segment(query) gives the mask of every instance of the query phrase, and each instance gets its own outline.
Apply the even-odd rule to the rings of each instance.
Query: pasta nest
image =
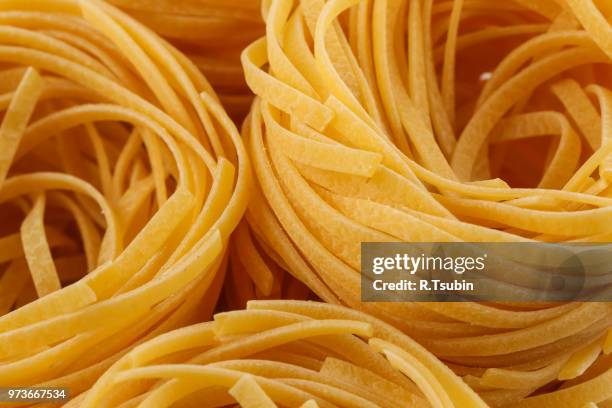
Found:
[[[0,63],[1,67],[0,188],[0,383],[4,386],[27,386],[68,387],[72,397],[87,389],[105,369],[135,345],[171,329],[211,318],[223,281],[228,240],[246,208],[250,169],[240,136],[205,77],[190,60],[149,29],[111,5],[100,1],[37,0],[0,2]]]
[[[608,3],[575,0],[486,2],[458,1],[308,1],[265,1],[262,7],[266,23],[266,36],[252,43],[241,56],[247,82],[257,97],[242,130],[258,181],[247,211],[249,245],[257,249],[258,267],[249,284],[233,285],[233,292],[265,296],[266,283],[289,274],[304,283],[319,299],[364,311],[393,325],[422,344],[457,373],[492,406],[581,406],[581,402],[601,402],[612,396],[595,384],[609,384],[612,312],[610,303],[361,303],[360,248],[362,242],[610,242],[612,237],[612,98],[611,85],[612,29],[604,17],[611,13]]]

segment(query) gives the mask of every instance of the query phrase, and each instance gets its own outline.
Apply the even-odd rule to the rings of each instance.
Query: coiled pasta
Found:
[[[612,305],[605,303],[369,303],[360,301],[360,243],[365,242],[612,242],[612,33],[609,2],[586,0],[277,0],[249,1],[0,0],[0,387],[68,387],[68,407],[258,407],[562,407],[609,406],[612,402]],[[239,134],[226,112],[239,122],[253,98],[245,84],[257,95]],[[242,47],[243,76],[236,63]]]
[[[487,407],[485,403],[447,367],[421,346],[391,326],[367,315],[347,308],[322,303],[278,300],[249,302],[248,309],[217,314],[214,321],[192,326],[167,333],[135,348],[111,367],[89,391],[73,402],[72,406],[89,407],[144,407],[193,406],[218,407],[238,402],[244,408],[269,408],[279,406],[312,408],[317,407],[362,407],[435,406]]]
[[[360,242],[424,242],[610,242],[612,235],[611,45],[608,2],[521,0],[503,2],[410,0],[272,0],[264,3],[266,36],[252,43],[241,56],[247,82],[257,97],[242,129],[258,181],[246,215],[253,239],[266,257],[268,269],[280,268],[301,281],[322,300],[370,313],[402,330],[444,361],[491,406],[576,407],[611,399],[612,305],[603,303],[360,303]]]
[[[237,129],[225,113],[212,88],[194,64],[173,47],[126,14],[102,1],[55,0],[5,1],[0,1],[0,237],[0,382],[3,387],[43,386],[68,388],[73,398],[88,388],[109,366],[136,345],[174,328],[210,319],[223,283],[229,237],[245,211],[250,180],[248,160]]]

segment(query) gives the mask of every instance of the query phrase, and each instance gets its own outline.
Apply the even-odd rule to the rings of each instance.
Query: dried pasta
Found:
[[[0,1],[0,210],[0,386],[5,387],[67,387],[74,402],[110,366],[137,345],[166,331],[211,318],[223,283],[229,237],[245,212],[251,171],[240,135],[205,78],[190,60],[143,25],[115,7],[101,1],[56,0],[4,1]]]
[[[371,242],[612,242],[612,6],[606,0],[155,0],[0,0],[0,387],[60,387],[70,390],[66,408],[275,407],[325,408],[604,407],[612,405],[612,305],[608,303],[528,303],[506,302],[422,303],[360,302],[360,243]],[[25,400],[11,406],[32,406]],[[35,406],[59,406],[49,401]]]
[[[359,0],[269,0],[262,6],[267,35],[250,44],[241,55],[247,83],[257,96],[242,129],[257,179],[246,217],[252,237],[274,278],[290,275],[303,283],[317,298],[371,314],[400,329],[444,362],[491,407],[579,407],[591,404],[609,404],[612,397],[612,306],[604,303],[529,304],[507,303],[366,303],[360,301],[360,242],[610,242],[612,238],[612,127],[611,10],[607,1],[559,0],[507,1]],[[227,282],[234,292],[260,283],[250,275],[246,283]],[[439,399],[433,406],[467,406],[452,400]],[[444,399],[442,391],[432,387],[430,394]]]
[[[368,315],[344,307],[316,302],[273,300],[249,302],[247,309],[216,314],[213,322],[202,323],[164,334],[133,349],[113,365],[74,406],[87,407],[154,407],[185,406],[216,407],[227,406],[237,401],[244,408],[271,408],[279,406],[311,408],[316,407],[379,407],[392,408],[400,406],[432,407],[487,407],[481,398],[447,367],[423,347],[393,327]]]

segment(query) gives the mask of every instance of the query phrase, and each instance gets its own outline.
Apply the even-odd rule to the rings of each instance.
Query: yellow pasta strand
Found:
[[[229,390],[229,394],[233,396],[240,405],[245,408],[273,408],[278,407],[261,388],[256,381],[251,375],[245,375]]]
[[[0,187],[2,186],[20,142],[24,131],[36,105],[38,99],[43,88],[41,79],[38,73],[33,69],[29,68],[24,74],[23,78],[15,92],[10,104],[2,121],[0,128]]]
[[[22,242],[24,247],[24,252],[36,291],[39,297],[42,297],[60,289],[61,285],[57,273],[49,248],[44,229],[44,209],[46,200],[44,195],[39,195],[34,204],[32,210],[24,220],[20,228]]]

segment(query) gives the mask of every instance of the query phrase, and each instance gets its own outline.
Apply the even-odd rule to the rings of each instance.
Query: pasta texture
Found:
[[[163,408],[167,407],[322,408],[468,407],[573,408],[612,406],[612,304],[589,302],[526,302],[402,303],[361,301],[361,242],[612,242],[612,4],[599,0],[0,0],[0,388],[67,388],[69,400],[14,403],[10,406],[85,408]]]
[[[264,34],[264,28],[259,11],[259,0],[111,0],[111,3],[121,8],[169,41],[190,58],[206,77],[214,88],[227,112],[239,124],[248,112],[253,96],[245,82],[240,63],[240,52],[251,42]]]
[[[5,387],[64,387],[75,397],[90,387],[106,369],[141,342],[176,328],[210,319],[223,284],[229,236],[240,221],[247,205],[250,168],[241,138],[205,77],[190,60],[139,22],[113,6],[98,0],[0,0],[0,277],[0,386]]]
[[[401,406],[428,407],[487,407],[481,398],[447,367],[423,347],[390,325],[363,313],[340,306],[314,302],[273,300],[249,302],[247,309],[216,314],[213,322],[202,323],[164,334],[135,348],[110,367],[91,389],[69,405],[83,407],[161,407],[177,406],[222,407],[238,402],[244,408],[300,407],[307,408],[343,407],[392,408]]]
[[[304,283],[319,299],[368,313],[401,330],[443,361],[491,407],[581,407],[590,404],[609,404],[612,397],[612,305],[604,303],[361,303],[360,298],[360,243],[365,242],[610,242],[612,238],[612,91],[610,6],[607,1],[559,0],[506,1],[360,0],[269,0],[262,5],[267,35],[247,46],[241,57],[247,83],[257,96],[242,129],[257,179],[246,217],[251,247],[258,249],[263,263],[245,280],[227,282],[235,293],[250,293],[288,274]],[[437,401],[434,406],[469,406],[452,399]]]

